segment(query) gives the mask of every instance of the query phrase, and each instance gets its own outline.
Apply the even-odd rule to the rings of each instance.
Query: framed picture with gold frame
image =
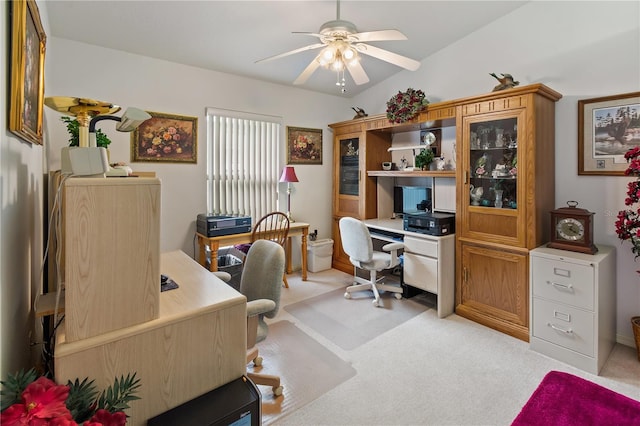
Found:
[[[151,118],[142,123],[131,135],[131,156],[132,162],[172,162],[197,163],[197,117],[186,116],[148,111]]]
[[[287,164],[322,164],[322,130],[287,126]]]
[[[624,155],[631,148],[640,146],[640,92],[632,92],[623,94],[582,100],[578,101],[578,175],[600,175],[623,176],[628,165]]]
[[[44,31],[37,5],[34,0],[10,1],[12,14],[11,25],[11,82],[8,126],[10,131],[26,141],[37,144],[43,144],[43,128],[44,76],[44,61],[46,45],[46,35]]]

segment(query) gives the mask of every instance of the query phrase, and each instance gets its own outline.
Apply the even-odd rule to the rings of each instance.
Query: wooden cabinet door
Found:
[[[334,146],[334,203],[333,205],[334,215],[360,217],[360,199],[364,189],[362,185],[362,159],[360,155],[361,148],[364,146],[364,141],[360,133],[337,135]]]
[[[462,242],[459,246],[460,255],[458,265],[460,276],[459,285],[457,289],[456,312],[463,316],[528,342],[528,328],[529,313],[528,292],[528,254],[519,252],[495,249],[490,247]]]
[[[341,240],[341,236],[339,226],[339,221],[341,217],[334,217],[332,224],[332,235],[334,240],[333,251],[332,264],[332,268],[340,270],[346,273],[352,274],[354,270],[354,266],[351,263],[348,255],[344,252]]]
[[[526,243],[526,232],[525,219],[527,208],[526,185],[528,146],[533,143],[527,139],[526,109],[509,110],[464,117],[462,121],[462,159],[463,177],[459,190],[459,202],[457,234],[462,237],[518,247],[524,247]]]

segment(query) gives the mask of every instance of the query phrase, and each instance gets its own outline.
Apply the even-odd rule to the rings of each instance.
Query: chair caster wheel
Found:
[[[344,298],[347,299],[351,299],[351,294],[349,292],[345,292],[344,294]]]
[[[273,387],[272,389],[274,396],[279,397],[277,396],[281,396],[283,393],[283,386],[276,386],[278,387]]]
[[[396,299],[400,300],[401,298],[402,300],[402,294],[400,293],[395,293],[394,295]]]
[[[253,362],[254,366],[258,367],[262,365],[263,361],[263,359],[260,355],[253,360]]]

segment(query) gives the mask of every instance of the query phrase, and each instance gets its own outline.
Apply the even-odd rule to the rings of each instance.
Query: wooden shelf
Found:
[[[40,295],[37,300],[36,311],[35,313],[37,318],[41,317],[55,314],[56,310],[56,304],[57,292],[48,292]],[[58,313],[64,313],[65,303],[65,294],[66,293],[62,292],[58,305]]]
[[[455,178],[456,174],[455,170],[437,171],[404,171],[394,170],[388,171],[376,170],[367,171],[367,176],[384,177],[450,177]]]

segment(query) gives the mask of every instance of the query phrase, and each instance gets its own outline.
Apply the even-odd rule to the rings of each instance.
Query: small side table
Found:
[[[206,247],[208,247],[211,253],[211,260],[209,265],[209,269],[212,273],[218,270],[218,251],[220,247],[230,246],[238,244],[249,243],[251,238],[251,232],[246,233],[234,234],[221,236],[209,237],[199,233],[196,233],[199,249],[199,255],[198,260],[201,265],[206,267]],[[302,222],[292,222],[289,229],[288,240],[286,248],[286,273],[291,275],[292,271],[291,253],[292,237],[297,236],[301,236],[301,258],[302,264],[301,273],[303,282],[307,280],[307,240],[310,224]]]

